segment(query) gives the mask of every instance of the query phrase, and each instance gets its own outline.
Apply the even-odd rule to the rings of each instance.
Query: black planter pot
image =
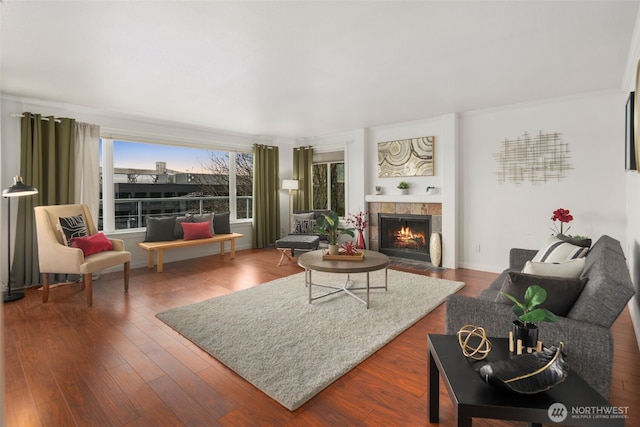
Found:
[[[517,345],[518,340],[522,340],[522,347],[525,353],[529,347],[534,349],[537,347],[538,337],[538,327],[534,324],[529,323],[525,325],[522,321],[518,320],[514,320],[512,326],[513,345],[513,349],[510,347],[510,351],[517,351],[518,346]]]

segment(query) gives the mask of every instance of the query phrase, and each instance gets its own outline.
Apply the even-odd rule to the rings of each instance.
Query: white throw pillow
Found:
[[[579,278],[585,266],[585,257],[559,263],[539,262],[527,261],[522,272],[527,274],[571,278]]]
[[[584,257],[588,253],[589,248],[574,245],[561,240],[555,236],[551,236],[548,240],[545,246],[540,249],[531,261],[538,262],[556,263]]]

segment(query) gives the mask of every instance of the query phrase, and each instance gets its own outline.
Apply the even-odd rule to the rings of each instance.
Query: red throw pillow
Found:
[[[70,241],[72,247],[82,249],[84,256],[87,256],[101,252],[106,251],[112,250],[113,248],[112,242],[102,233],[99,233],[94,235],[85,237],[71,238]]]
[[[181,224],[183,229],[184,235],[184,240],[194,240],[199,239],[208,238],[212,237],[211,228],[210,222],[193,223],[189,223],[183,222]]]

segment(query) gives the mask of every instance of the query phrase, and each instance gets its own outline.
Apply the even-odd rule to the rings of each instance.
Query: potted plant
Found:
[[[505,292],[499,292],[514,303],[512,310],[519,320],[513,320],[512,334],[513,332],[513,343],[521,339],[524,348],[535,348],[538,340],[538,329],[536,323],[543,321],[550,322],[556,322],[557,318],[553,313],[546,309],[538,307],[547,299],[547,294],[546,290],[538,285],[531,285],[526,290],[523,302],[518,301],[515,297]],[[514,350],[510,342],[510,351]]]
[[[375,186],[375,191],[376,195],[378,195],[382,194],[382,187],[380,186]]]
[[[401,194],[407,194],[407,190],[409,189],[409,183],[405,181],[401,181],[398,185],[397,188],[401,190]]]
[[[338,214],[332,211],[326,214],[324,212],[316,221],[316,225],[314,229],[315,232],[326,235],[329,241],[329,253],[336,256],[339,252],[339,248],[337,243],[338,239],[341,234],[346,234],[354,238],[354,228],[348,228],[340,227]]]

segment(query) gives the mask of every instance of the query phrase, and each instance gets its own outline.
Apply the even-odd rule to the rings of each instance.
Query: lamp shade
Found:
[[[32,195],[38,193],[38,190],[34,187],[29,186],[23,183],[21,177],[17,176],[14,179],[14,183],[11,187],[5,188],[2,192],[2,196],[6,198],[9,197],[18,197]]]
[[[282,189],[289,190],[295,190],[299,189],[298,180],[283,180],[282,183]]]

